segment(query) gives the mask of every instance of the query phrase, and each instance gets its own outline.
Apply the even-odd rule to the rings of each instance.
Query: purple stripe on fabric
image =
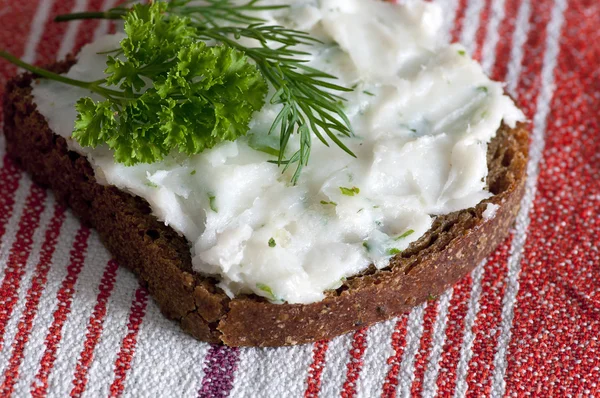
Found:
[[[204,376],[199,393],[199,398],[223,398],[228,397],[233,387],[234,377],[239,361],[240,349],[223,346],[213,345],[210,349],[206,357],[204,364]]]

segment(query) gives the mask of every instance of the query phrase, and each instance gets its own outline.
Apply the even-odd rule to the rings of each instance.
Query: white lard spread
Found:
[[[357,136],[343,141],[358,156],[355,160],[333,144],[329,149],[314,138],[310,161],[296,186],[290,186],[290,175],[281,175],[281,169],[267,161],[275,158],[257,148],[277,148],[279,137],[266,135],[280,108],[268,104],[253,118],[250,135],[191,157],[172,155],[161,162],[130,167],[115,163],[108,147],[82,148],[70,138],[76,115],[74,104],[81,97],[91,95],[83,89],[43,80],[33,90],[34,101],[54,131],[67,138],[71,148],[88,156],[100,183],[111,184],[147,200],[156,216],[189,240],[194,270],[219,277],[222,289],[230,296],[251,292],[275,302],[310,303],[324,299],[324,291],[341,286],[343,279],[356,274],[370,266],[385,267],[391,257],[422,236],[430,227],[435,216],[471,207],[492,195],[485,188],[487,143],[493,138],[502,121],[512,127],[525,117],[503,93],[503,84],[491,81],[460,44],[445,45],[440,37],[441,11],[435,4],[414,0],[399,6],[375,0],[265,0],[266,4],[291,4],[290,9],[260,12],[268,22],[306,31],[324,43],[307,49],[311,65],[339,77],[339,84],[356,89],[344,95],[347,100],[345,109]],[[106,58],[97,53],[117,48],[123,34],[107,35],[84,47],[67,76],[88,81],[102,79]],[[295,141],[288,155],[298,148]]]

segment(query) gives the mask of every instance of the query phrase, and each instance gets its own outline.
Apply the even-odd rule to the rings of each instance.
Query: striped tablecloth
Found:
[[[84,396],[175,397],[184,396],[283,397],[504,396],[600,396],[600,252],[600,0],[438,0],[445,10],[447,38],[462,41],[493,78],[507,81],[507,91],[518,101],[533,124],[526,194],[514,229],[494,254],[449,292],[397,319],[329,341],[282,349],[238,349],[206,345],[193,340],[161,316],[156,306],[128,271],[120,269],[101,245],[95,232],[81,226],[71,213],[56,204],[52,194],[32,184],[29,178],[6,158],[4,142],[0,146],[0,396]],[[0,46],[28,61],[43,65],[63,56],[111,28],[106,22],[58,24],[51,22],[55,14],[111,7],[115,0],[0,0]],[[0,60],[0,83],[17,72],[14,67]]]

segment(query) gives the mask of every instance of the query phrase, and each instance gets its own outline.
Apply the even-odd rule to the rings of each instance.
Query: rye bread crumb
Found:
[[[401,314],[432,297],[437,297],[469,272],[491,252],[506,236],[515,217],[524,191],[528,141],[528,132],[522,124],[513,129],[503,125],[488,147],[489,174],[486,182],[494,196],[472,208],[438,217],[429,231],[406,250],[394,257],[386,269],[378,270],[372,266],[360,275],[350,278],[337,290],[328,292],[324,301],[310,304],[272,304],[257,296],[251,295],[230,299],[217,287],[215,278],[200,275],[192,270],[189,242],[154,217],[147,202],[113,187],[96,184],[93,170],[87,159],[68,149],[65,139],[52,132],[32,101],[31,90],[32,75],[27,73],[11,79],[7,84],[3,105],[5,118],[4,132],[6,137],[8,155],[29,173],[36,183],[52,189],[59,203],[71,207],[83,223],[95,228],[103,242],[119,263],[132,270],[157,303],[164,314],[180,324],[183,330],[202,341],[238,346],[277,346],[299,344],[330,338]],[[70,56],[66,61],[54,64],[49,69],[59,73],[66,72],[75,59]],[[494,217],[486,221],[482,214],[489,202],[500,205]]]

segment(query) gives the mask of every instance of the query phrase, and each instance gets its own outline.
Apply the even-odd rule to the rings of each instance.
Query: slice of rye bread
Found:
[[[523,124],[511,129],[503,124],[489,146],[487,183],[494,196],[472,208],[437,217],[431,229],[407,249],[393,258],[389,267],[378,271],[372,266],[360,275],[350,278],[337,290],[328,292],[324,300],[310,304],[272,304],[255,295],[242,296],[231,299],[217,286],[217,280],[192,271],[190,242],[154,217],[148,204],[144,199],[96,182],[93,170],[86,158],[68,149],[65,139],[53,133],[32,101],[31,90],[32,74],[25,73],[8,82],[4,99],[4,130],[9,156],[31,174],[34,181],[53,190],[58,202],[70,206],[84,223],[95,228],[103,242],[118,262],[132,270],[154,298],[163,313],[180,324],[183,330],[202,341],[238,346],[278,346],[300,344],[334,337],[401,314],[429,299],[437,297],[473,269],[507,236],[509,228],[515,218],[523,194],[528,147],[528,132]],[[75,60],[71,57],[65,61],[52,65],[49,69],[59,73],[66,72]],[[482,215],[488,202],[499,205],[494,217],[487,219]]]

